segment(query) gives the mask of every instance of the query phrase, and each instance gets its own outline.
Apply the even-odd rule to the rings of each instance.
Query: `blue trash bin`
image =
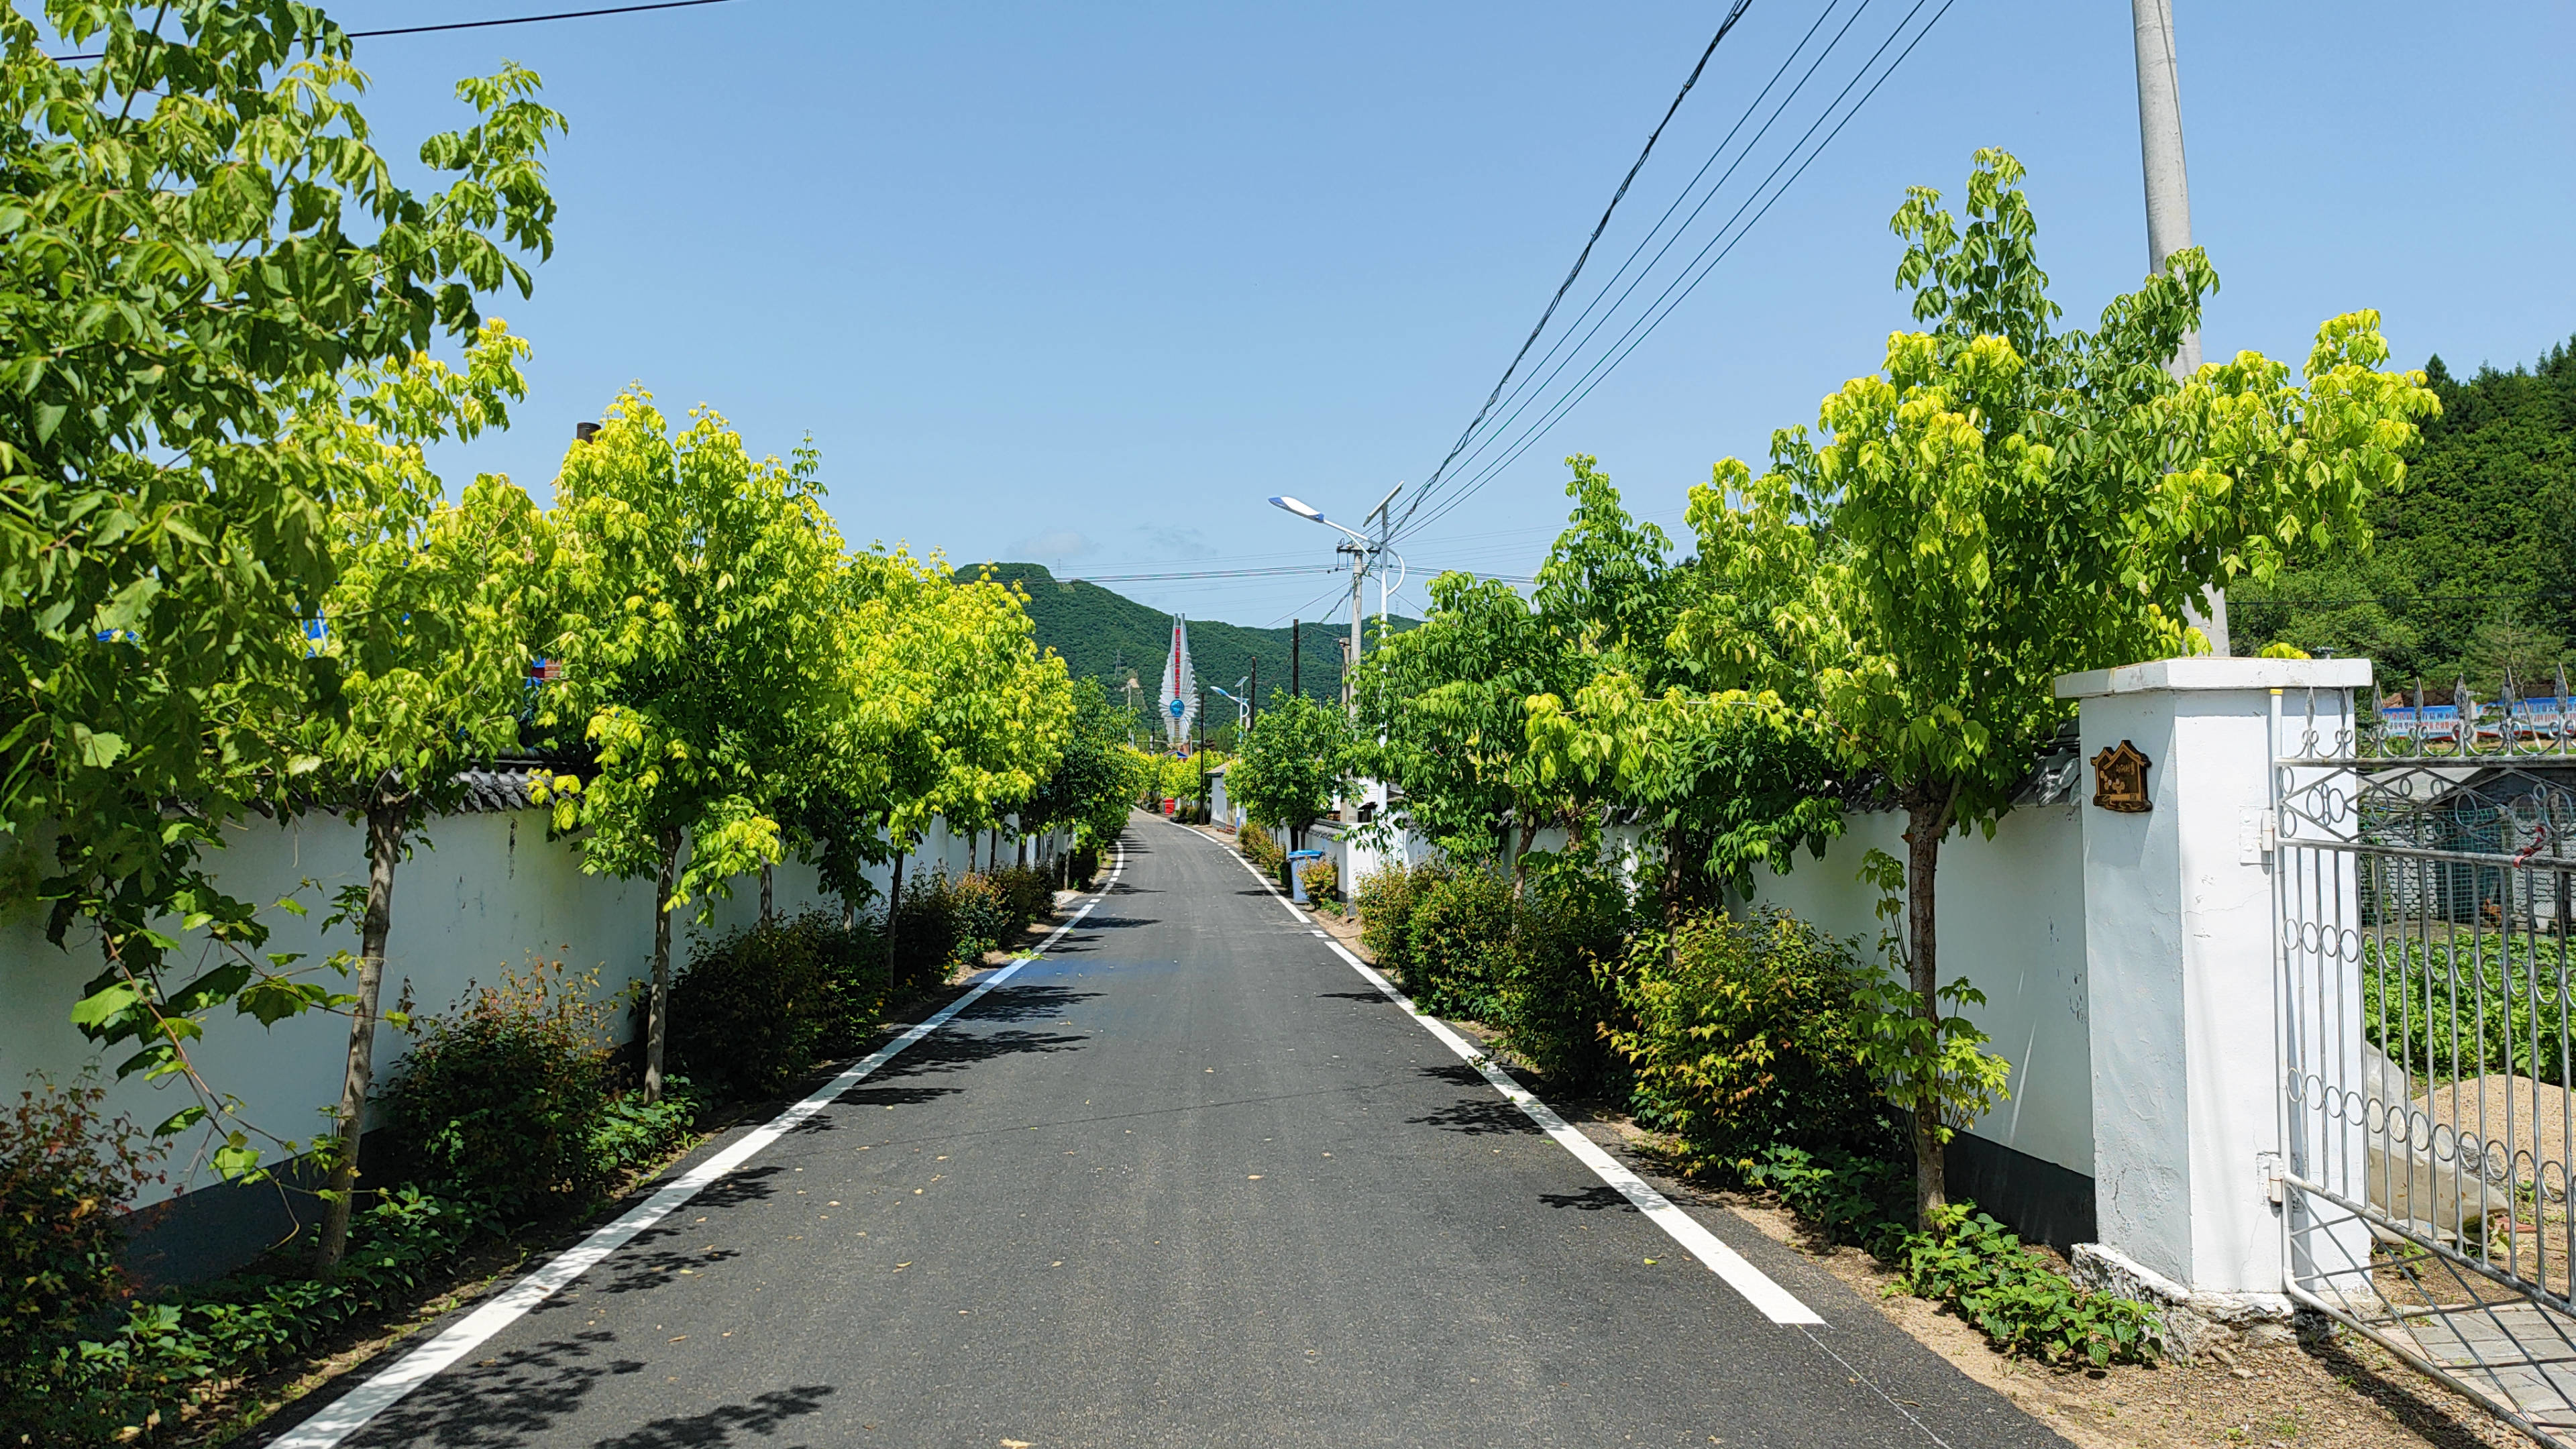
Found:
[[[1292,902],[1299,904],[1311,904],[1303,883],[1303,877],[1307,864],[1323,858],[1323,852],[1309,849],[1288,852],[1286,856],[1289,868]]]

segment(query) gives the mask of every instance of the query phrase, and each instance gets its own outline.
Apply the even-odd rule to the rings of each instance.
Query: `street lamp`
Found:
[[[1343,684],[1343,701],[1347,709],[1353,705],[1352,671],[1359,661],[1362,641],[1362,600],[1361,583],[1374,550],[1368,538],[1360,533],[1325,517],[1319,509],[1290,496],[1273,496],[1269,500],[1273,505],[1307,520],[1332,528],[1346,536],[1351,542],[1337,547],[1337,552],[1348,551],[1353,555],[1351,590],[1351,622]],[[1381,515],[1386,505],[1383,501],[1370,517]]]
[[[1284,496],[1273,496],[1268,501],[1273,505],[1307,520],[1335,529],[1349,537],[1365,548],[1369,542],[1364,536],[1327,518],[1316,508],[1292,497]]]

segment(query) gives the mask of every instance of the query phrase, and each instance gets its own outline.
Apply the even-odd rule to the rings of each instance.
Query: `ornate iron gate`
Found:
[[[2449,709],[2393,705],[2358,732],[2319,732],[2317,702],[2275,692],[2271,829],[2281,1030],[2283,1201],[2291,1297],[2367,1334],[2545,1441],[2576,1448],[2576,1213],[2570,1213],[2576,1149],[2576,1023],[2571,1023],[2571,896],[2576,896],[2576,738],[2562,681],[2558,699],[2480,706],[2462,689]]]

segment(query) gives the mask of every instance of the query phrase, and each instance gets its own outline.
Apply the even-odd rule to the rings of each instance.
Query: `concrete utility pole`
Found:
[[[2132,0],[2138,101],[2151,274],[2162,274],[2172,253],[2193,246],[2170,0]],[[2201,630],[2218,656],[2230,653],[2224,594],[2214,587],[2206,594],[2207,613],[2186,607],[2185,622]],[[2168,371],[2179,381],[2189,380],[2201,363],[2201,343],[2196,331],[2186,335],[2177,354],[2168,362]]]
[[[1363,617],[1363,583],[1368,556],[1367,551],[1354,543],[1339,545],[1339,551],[1348,551],[1352,557],[1352,569],[1350,599],[1350,630],[1345,652],[1345,664],[1342,676],[1342,704],[1346,711],[1353,709],[1355,698],[1355,670],[1361,656]]]

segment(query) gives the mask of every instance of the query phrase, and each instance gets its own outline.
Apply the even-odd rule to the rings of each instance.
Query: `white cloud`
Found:
[[[1152,525],[1137,525],[1135,531],[1143,536],[1147,549],[1167,557],[1187,558],[1208,556],[1210,549],[1200,529]]]
[[[1021,540],[1010,545],[1012,557],[1031,560],[1060,562],[1084,557],[1096,551],[1095,543],[1079,531],[1068,529],[1054,529]]]

